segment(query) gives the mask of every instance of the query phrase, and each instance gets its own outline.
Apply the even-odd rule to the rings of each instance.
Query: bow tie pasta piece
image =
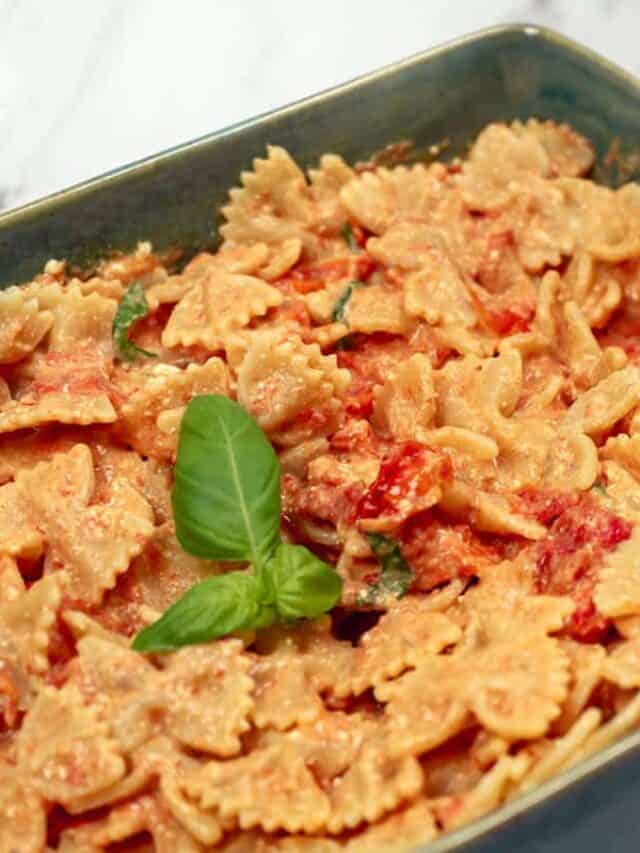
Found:
[[[437,394],[437,421],[439,425],[457,427],[475,431],[495,438],[499,445],[508,444],[510,421],[522,391],[522,359],[518,351],[510,349],[491,359],[479,359],[472,355],[456,360],[449,361],[442,369],[432,373]]]
[[[431,360],[423,354],[416,353],[393,370],[382,386],[378,386],[374,391],[374,410],[373,421],[376,426],[396,440],[401,441],[415,440],[426,443],[426,438],[434,425],[436,410],[436,396],[433,382]]]
[[[640,245],[640,212],[635,189],[624,188],[614,191],[582,179],[566,177],[533,185],[533,194],[528,204],[524,197],[520,198],[509,215],[518,244],[519,257],[527,270],[534,272],[540,271],[546,263],[557,267],[563,255],[571,255],[579,249],[586,249],[598,259],[616,263],[637,255]]]
[[[635,408],[640,399],[640,372],[637,367],[631,366],[613,372],[579,397],[571,406],[565,415],[564,424],[567,429],[583,432],[592,437],[600,436],[612,427],[619,420]]]
[[[578,720],[585,709],[594,691],[602,679],[606,655],[605,651],[600,645],[581,643],[564,638],[561,642],[563,649],[568,655],[570,663],[570,679],[569,692],[563,704],[562,713],[553,723],[553,733],[563,735],[567,734]]]
[[[230,202],[221,210],[226,221],[220,230],[224,239],[235,244],[262,242],[271,244],[294,238],[300,240],[307,256],[314,257],[321,253],[324,235],[338,232],[347,217],[335,192],[352,177],[353,173],[340,158],[334,155],[325,155],[321,160],[319,169],[310,171],[311,185],[307,184],[304,174],[284,149],[276,146],[267,146],[268,158],[255,158],[252,172],[241,172],[242,187],[232,189],[229,194]]]
[[[55,319],[49,337],[49,352],[69,352],[81,347],[94,347],[106,358],[113,357],[112,338],[112,326],[117,307],[116,300],[103,297],[97,293],[83,294],[78,285],[72,284],[63,291],[60,299],[51,309]]]
[[[179,742],[191,748],[226,757],[236,755],[241,749],[240,736],[250,728],[247,719],[254,706],[251,697],[253,681],[249,674],[250,660],[243,652],[242,643],[236,639],[220,643],[182,650],[172,656],[160,682],[160,688],[168,707],[167,729]]]
[[[304,669],[305,677],[305,688],[303,696],[313,695],[312,690],[319,694],[334,688],[336,684],[350,680],[356,653],[351,643],[335,639],[331,632],[331,624],[329,618],[322,618],[304,623],[294,630],[283,627],[273,628],[258,637],[260,651],[268,652],[266,658],[274,662],[282,660],[288,661],[297,659]],[[258,680],[257,710],[267,712],[266,703],[261,701],[262,686]],[[299,698],[297,716],[302,716],[302,697]]]
[[[605,555],[604,562],[600,570],[593,597],[599,612],[606,616],[616,618],[640,615],[640,528],[636,523],[632,530],[631,536],[614,550]]]
[[[562,280],[567,299],[577,303],[590,328],[604,328],[622,301],[623,289],[621,282],[616,278],[617,271],[609,265],[597,262],[590,254],[584,251],[579,251],[573,257]]]
[[[248,325],[255,318],[265,315],[269,309],[282,304],[283,297],[280,291],[258,278],[215,271],[207,275],[203,275],[197,283],[185,293],[174,309],[162,334],[162,344],[167,347],[201,345],[213,352],[223,349],[229,336]]]
[[[429,803],[424,800],[418,800],[371,825],[362,832],[352,837],[344,849],[349,853],[377,853],[383,849],[389,853],[405,851],[408,845],[426,844],[436,839],[438,833],[432,809]]]
[[[190,261],[179,275],[167,276],[148,287],[145,294],[151,310],[155,310],[159,305],[179,302],[194,286],[202,284],[206,287],[209,280],[228,274],[243,276],[255,276],[269,281],[277,279],[298,261],[302,247],[300,241],[294,238],[269,247],[266,243],[256,243],[249,245],[237,245],[225,243],[215,255],[207,252],[201,252]]]
[[[107,394],[66,393],[61,391],[45,392],[35,404],[13,399],[0,408],[0,434],[26,429],[31,429],[50,423],[85,425],[97,423],[107,424],[116,421],[116,414]]]
[[[52,312],[40,309],[37,299],[28,297],[21,288],[10,288],[0,294],[0,364],[11,364],[26,358],[36,348],[50,329],[54,321]]]
[[[114,807],[107,816],[64,831],[61,835],[59,850],[71,853],[92,853],[106,849],[146,832],[151,838],[154,851],[179,851],[179,853],[203,853],[204,849],[189,833],[181,821],[174,816],[165,798],[159,794],[142,796]],[[218,841],[222,834],[221,829],[216,838]]]
[[[14,765],[1,761],[0,766],[0,849],[10,851],[33,851],[45,849],[47,830],[47,812],[44,800],[34,789],[28,774],[17,773]]]
[[[365,821],[373,822],[417,795],[423,786],[423,775],[418,761],[412,756],[391,757],[385,745],[365,743],[356,759],[346,772],[334,781],[330,790],[331,810],[327,825],[328,832],[335,833],[356,827]]]
[[[282,829],[290,833],[297,832],[314,833],[326,826],[331,808],[328,797],[318,784],[306,764],[304,755],[292,743],[285,741],[277,745],[255,750],[246,755],[223,762],[210,762],[185,782],[186,792],[206,809],[214,809],[224,818],[236,819],[241,829],[249,829],[259,826],[270,833]]]
[[[0,606],[12,603],[26,592],[26,586],[17,565],[16,561],[8,555],[0,555]]]
[[[415,669],[396,680],[379,685],[375,690],[376,698],[386,703],[390,741],[399,755],[406,750],[422,752],[434,748],[449,739],[466,725],[470,713],[491,732],[511,740],[530,739],[542,736],[559,713],[568,688],[568,659],[556,639],[538,637],[534,646],[521,642],[493,642],[482,648],[450,655],[425,657]]]
[[[119,418],[116,429],[123,439],[140,453],[161,460],[171,461],[175,459],[180,422],[186,406],[192,397],[202,394],[229,394],[229,383],[226,365],[218,357],[211,357],[203,365],[191,364],[183,370],[170,365],[156,365],[145,368],[135,377],[135,388],[119,406]]]
[[[306,724],[302,724],[285,733],[268,730],[261,732],[255,740],[255,747],[260,749],[285,744],[292,744],[297,749],[324,789],[328,787],[328,782],[344,774],[357,759],[365,744],[378,742],[381,731],[380,723],[373,717],[356,712],[349,714],[339,711],[330,711],[323,709],[316,719]]]
[[[15,483],[8,483],[0,488],[0,554],[23,557],[29,559],[36,559],[42,552],[43,540],[40,533],[31,520],[23,490]]]
[[[535,738],[543,735],[551,722],[559,715],[562,703],[567,694],[568,682],[568,659],[557,640],[543,637],[536,642],[535,648],[510,642],[496,643],[479,654],[473,666],[476,673],[482,673],[476,680],[474,695],[469,697],[470,709],[486,728],[508,739]]]
[[[405,309],[402,291],[380,284],[372,284],[366,287],[354,289],[345,309],[345,319],[350,331],[368,334],[376,332],[386,332],[392,334],[409,334],[415,326],[415,322]]]
[[[385,712],[388,725],[387,740],[392,754],[403,755],[411,752],[418,754],[436,748],[464,729],[469,722],[469,713],[461,685],[448,658],[434,656],[423,659],[418,669],[409,671],[396,680],[380,684],[375,690],[376,699],[385,704]]]
[[[610,437],[600,449],[599,454],[602,461],[602,479],[607,488],[599,495],[599,501],[611,511],[636,524],[640,521],[640,437],[637,433],[630,436],[623,434]]]
[[[9,662],[13,651],[16,658],[15,662],[23,672],[31,676],[43,675],[49,667],[48,653],[51,639],[51,635],[64,592],[68,586],[68,577],[65,572],[59,572],[36,581],[28,590],[21,591],[13,600],[0,604],[0,649],[9,651]],[[4,655],[0,655],[0,660],[4,660]],[[4,581],[4,577],[0,576],[0,581]]]
[[[637,636],[622,642],[613,648],[602,665],[602,674],[606,680],[624,689],[628,689],[640,687],[640,640]]]
[[[566,302],[563,307],[566,357],[570,368],[572,377],[578,389],[583,390],[591,388],[614,372],[625,367],[628,361],[624,350],[618,347],[607,347],[603,350],[592,332],[583,313],[574,302]]]
[[[284,629],[272,632],[272,637],[279,638],[271,654],[260,660],[264,674],[258,682],[257,713],[274,716],[273,700],[277,687],[268,683],[268,678],[274,679],[280,665],[283,669],[291,663],[291,671],[285,678],[293,685],[299,678],[299,685],[296,691],[297,701],[291,708],[291,715],[297,723],[304,722],[304,699],[315,697],[309,685],[320,693],[327,693],[336,698],[359,695],[368,689],[398,675],[406,669],[417,665],[423,655],[436,654],[459,640],[461,633],[457,625],[444,615],[433,610],[436,604],[427,597],[418,599],[412,597],[394,603],[375,626],[364,634],[357,646],[333,638],[328,620],[317,620],[290,633]],[[309,717],[315,712],[314,704],[309,704]],[[299,673],[301,669],[305,673],[307,688]],[[265,726],[266,720],[260,719],[256,724]]]
[[[340,408],[339,395],[343,393],[350,381],[348,370],[338,368],[335,355],[324,356],[317,345],[305,345],[298,337],[282,341],[278,335],[265,333],[255,338],[239,368],[237,388],[238,402],[256,418],[261,428],[281,443],[296,444],[302,439],[299,433],[308,432],[307,438],[330,431],[336,415]],[[287,427],[292,427],[296,440],[286,435]],[[316,414],[315,419],[302,416]],[[321,413],[327,416],[322,419],[317,417]]]
[[[196,557],[184,551],[176,540],[174,521],[168,521],[156,526],[152,537],[140,555],[133,560],[125,577],[128,589],[133,591],[134,601],[141,604],[131,606],[130,612],[136,612],[143,623],[150,620],[144,616],[151,612],[157,613],[157,618],[187,591],[193,585],[223,571],[223,567],[217,562]],[[104,603],[105,611],[109,610],[110,602],[108,598]]]
[[[516,561],[503,563],[492,567],[484,574],[479,583],[462,597],[457,607],[457,611],[467,632],[465,641],[484,643],[491,641],[508,642],[516,630],[520,638],[529,637],[534,645],[538,638],[562,629],[575,609],[575,603],[567,596],[535,594],[526,559],[520,560],[520,566],[516,568]]]
[[[567,292],[566,277],[564,281],[554,269],[545,273],[539,285],[533,335],[537,338],[542,335],[543,340],[539,340],[539,349],[546,349],[566,363],[571,372],[572,378],[580,392],[593,386],[613,372],[626,366],[627,358],[621,347],[601,347],[594,334],[579,301],[585,302],[579,293]],[[533,338],[529,335],[529,344],[533,343]]]
[[[406,669],[418,665],[422,655],[436,654],[460,640],[461,632],[457,625],[441,613],[433,612],[433,605],[428,598],[422,600],[411,597],[394,603],[374,628],[364,634],[353,656],[350,677],[332,685],[331,692],[338,697],[359,694],[398,675]]]
[[[473,528],[483,532],[517,536],[533,540],[541,539],[546,534],[546,528],[536,521],[516,511],[505,496],[481,490],[456,478],[453,483],[445,485],[440,503],[443,508],[455,518],[466,517]]]
[[[629,256],[638,245],[637,212],[634,207],[634,195],[628,191],[622,196],[592,182],[569,176],[579,171],[578,166],[569,167],[564,177],[554,178],[562,161],[557,157],[558,132],[553,146],[549,144],[549,131],[514,125],[510,128],[503,125],[493,124],[480,134],[463,169],[459,184],[464,199],[474,210],[503,212],[504,220],[514,232],[520,258],[526,269],[533,272],[541,270],[545,264],[557,266],[563,255],[571,255],[578,246],[590,247],[613,260],[621,260]],[[581,156],[574,163],[583,163]]]
[[[254,684],[254,698],[253,721],[258,728],[273,728],[284,732],[293,726],[311,722],[319,716],[324,707],[318,692],[309,678],[306,661],[296,654],[285,653],[262,656],[256,658],[249,672]]]
[[[440,232],[431,225],[413,221],[411,222],[400,222],[392,226],[380,237],[371,237],[367,242],[367,252],[380,263],[388,267],[397,268],[405,272],[416,271],[433,266],[433,255],[435,250],[440,254],[445,254],[447,248],[444,244]]]
[[[532,136],[540,142],[548,157],[550,174],[556,176],[579,177],[588,173],[595,159],[593,147],[587,139],[566,124],[558,124],[552,121],[543,121],[533,118],[524,123],[517,121],[512,123],[511,128],[519,137]]]
[[[34,788],[48,800],[60,803],[73,812],[76,798],[93,794],[118,782],[126,774],[126,764],[116,740],[110,735],[108,723],[100,718],[98,706],[87,706],[80,691],[74,685],[68,685],[59,690],[49,687],[43,687],[26,717],[18,739],[18,764],[28,774]],[[82,767],[85,772],[77,772]]]
[[[318,721],[285,734],[266,733],[250,754],[222,764],[214,762],[195,772],[185,785],[186,791],[208,809],[215,808],[224,817],[237,818],[242,829],[258,826],[270,832],[282,827],[290,831],[314,832],[323,828],[332,833],[339,833],[345,828],[357,827],[365,820],[375,820],[417,794],[423,781],[419,763],[412,757],[392,758],[381,741],[377,724],[354,715],[326,712]],[[293,804],[293,813],[287,814],[279,799],[288,796]],[[311,814],[304,814],[303,808],[315,796],[316,805]],[[246,770],[244,791],[241,781],[242,770]]]
[[[340,190],[355,177],[355,173],[344,161],[341,157],[333,154],[326,154],[321,157],[319,168],[309,168],[308,173],[310,184],[310,192],[315,204],[315,214],[316,226],[318,233],[337,233],[344,225],[346,217],[346,212],[340,198]]]
[[[434,248],[424,258],[419,271],[409,276],[405,284],[405,305],[409,314],[422,318],[431,325],[456,326],[471,328],[476,325],[477,317],[471,296],[459,272],[446,254]]]
[[[36,353],[30,361],[23,363],[23,376],[17,375],[20,380],[16,386],[13,398],[0,405],[0,433],[7,433],[52,423],[83,425],[98,423],[108,424],[116,421],[116,413],[109,397],[110,385],[104,358],[95,346],[63,352]]]
[[[490,125],[479,134],[471,149],[468,159],[464,163],[459,183],[464,200],[472,209],[487,212],[501,209],[520,193],[528,188],[530,179],[547,177],[551,171],[549,156],[537,136],[502,124],[495,123]]]
[[[397,222],[405,220],[427,221],[434,216],[434,210],[442,203],[450,189],[447,180],[447,169],[441,164],[434,164],[428,167],[418,164],[411,167],[399,166],[391,170],[381,167],[363,173],[344,185],[340,193],[341,202],[356,221],[374,234],[381,235]]]
[[[36,557],[44,546],[46,553],[46,570],[65,568],[68,572],[75,595],[90,604],[99,602],[104,591],[115,584],[117,575],[127,570],[132,559],[140,553],[153,533],[152,510],[146,500],[125,481],[114,482],[107,501],[89,506],[95,483],[92,458],[88,446],[79,444],[71,450],[18,475],[16,481],[0,488],[0,552]]]
[[[77,642],[81,665],[82,684],[91,684],[110,701],[113,731],[120,739],[123,748],[129,749],[158,734],[169,735],[181,745],[223,757],[229,757],[238,753],[241,747],[240,736],[249,729],[248,719],[253,708],[253,681],[248,674],[251,662],[239,640],[231,640],[181,651],[169,658],[163,671],[158,671],[125,645],[120,645],[119,639],[88,634]]]
[[[623,261],[634,258],[640,251],[640,193],[635,182],[631,182],[612,193],[612,211],[606,211],[612,215],[608,221],[603,215],[601,221],[594,222],[593,232],[589,234],[588,248],[595,258],[613,264],[618,264]],[[590,182],[580,181],[581,186]]]

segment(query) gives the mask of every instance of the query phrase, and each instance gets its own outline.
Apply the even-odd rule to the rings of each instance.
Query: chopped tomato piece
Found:
[[[504,558],[503,550],[496,545],[485,542],[466,524],[452,524],[430,510],[411,517],[403,527],[400,536],[402,555],[409,564],[415,576],[413,590],[426,592],[455,578],[468,578],[476,574],[479,567],[498,562]]]
[[[304,483],[292,474],[285,474],[282,478],[282,495],[283,513],[293,522],[296,516],[337,524],[340,520],[351,521],[365,489],[364,483],[350,483],[330,482]]]
[[[508,335],[528,331],[532,320],[535,315],[535,307],[532,305],[523,305],[512,308],[506,308],[498,311],[486,310],[486,316],[489,323],[495,332],[501,335]]]
[[[452,464],[448,455],[442,451],[429,448],[414,442],[408,442],[402,445],[382,462],[378,476],[363,497],[356,512],[359,519],[370,519],[388,515],[392,516],[401,515],[405,517],[412,514],[409,508],[413,506],[416,512],[423,508],[420,504],[422,498],[440,482],[452,478]]]
[[[544,525],[548,525],[569,508],[574,506],[580,501],[580,494],[573,492],[562,492],[557,490],[545,489],[526,488],[517,495],[514,500],[516,512],[531,516]]]
[[[324,284],[349,277],[358,280],[366,280],[377,266],[375,260],[365,253],[361,253],[311,264],[302,263],[289,272],[287,277],[295,282],[304,281],[320,281]]]
[[[604,554],[631,536],[632,525],[624,519],[599,506],[589,495],[582,497],[576,504],[567,508],[556,518],[547,537],[537,544],[536,573],[537,590],[541,593],[572,596],[577,606],[566,631],[576,639],[586,642],[601,641],[609,629],[611,622],[598,613],[593,602],[593,593]]]

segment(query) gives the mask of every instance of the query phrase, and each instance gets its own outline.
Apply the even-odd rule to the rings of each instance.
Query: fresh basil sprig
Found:
[[[364,283],[360,281],[354,280],[348,284],[334,305],[332,312],[332,320],[335,322],[340,322],[345,321],[348,303],[355,289],[357,289],[364,286]]]
[[[362,605],[370,605],[375,604],[388,597],[401,598],[407,593],[414,577],[411,568],[402,555],[398,542],[392,538],[379,533],[368,533],[366,538],[372,551],[380,563],[381,567],[380,579],[374,584],[372,584],[359,596],[358,603]]]
[[[140,282],[135,282],[125,293],[120,302],[113,321],[112,330],[112,335],[117,354],[120,359],[128,361],[134,360],[137,356],[156,357],[156,354],[143,349],[131,341],[128,336],[129,331],[134,323],[148,315],[149,309],[144,289]]]
[[[220,395],[203,395],[192,399],[182,419],[172,497],[177,539],[185,550],[200,557],[234,562],[250,562],[252,570],[235,571],[212,577],[194,586],[155,622],[136,636],[132,647],[140,651],[162,652],[224,636],[239,630],[265,627],[275,622],[316,617],[330,610],[340,597],[342,584],[336,571],[303,547],[283,543],[280,539],[280,465],[273,448],[253,418],[232,400]]]

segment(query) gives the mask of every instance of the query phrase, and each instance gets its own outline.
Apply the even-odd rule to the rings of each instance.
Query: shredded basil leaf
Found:
[[[607,490],[605,485],[599,479],[592,485],[592,490],[597,492],[603,495],[607,495]]]
[[[408,592],[414,576],[410,567],[402,555],[398,542],[392,538],[379,533],[370,533],[365,535],[371,549],[381,565],[380,579],[374,584],[369,585],[368,589],[359,595],[358,603],[362,605],[373,605],[387,597],[401,598]]]
[[[347,221],[344,224],[341,229],[341,234],[350,250],[356,252],[360,250],[360,247],[355,237],[351,223]]]
[[[112,336],[117,355],[122,360],[130,361],[139,356],[156,357],[156,354],[143,349],[128,339],[128,334],[134,323],[148,315],[149,310],[144,289],[140,282],[135,282],[125,293],[117,309],[112,326]]]
[[[356,280],[349,283],[336,302],[332,311],[332,320],[335,322],[347,321],[345,319],[347,309],[347,305],[355,289],[357,289],[364,286],[364,283]]]
[[[249,563],[253,571],[235,571],[210,578],[194,586],[156,621],[137,635],[132,648],[146,652],[167,652],[188,644],[205,642],[239,630],[263,628],[275,622],[317,617],[331,609],[340,598],[342,583],[335,569],[303,547],[282,543],[280,539],[280,465],[274,450],[254,419],[232,400],[218,395],[202,395],[191,399],[182,418],[172,498],[177,537],[184,550],[201,557]]]

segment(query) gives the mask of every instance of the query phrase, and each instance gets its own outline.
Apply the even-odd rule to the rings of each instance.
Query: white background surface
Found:
[[[299,0],[87,0],[0,0],[0,208],[12,207],[107,170],[328,87],[451,38],[497,23],[525,21],[554,27],[592,47],[640,75],[640,0],[341,0],[325,0],[313,3]]]

